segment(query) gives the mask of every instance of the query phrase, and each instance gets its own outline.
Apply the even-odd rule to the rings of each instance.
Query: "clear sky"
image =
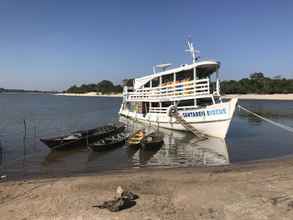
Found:
[[[124,78],[141,76],[145,73],[151,72],[154,64],[170,62],[176,65],[191,62],[190,56],[184,52],[186,38],[191,35],[195,45],[200,49],[202,58],[213,58],[221,61],[222,65],[221,71],[223,79],[239,79],[245,77],[251,72],[260,71],[272,76],[280,74],[285,77],[293,78],[293,1],[279,0],[216,0],[212,1],[180,0],[80,0],[0,0],[0,87],[13,88],[56,90],[62,90],[73,84],[94,83],[105,78],[118,83]]]

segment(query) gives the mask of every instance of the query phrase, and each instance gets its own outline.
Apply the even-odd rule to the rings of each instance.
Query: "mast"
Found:
[[[199,53],[199,50],[195,49],[192,42],[189,40],[187,40],[187,45],[188,49],[185,51],[190,53],[192,57],[192,61],[194,65],[196,63],[196,61],[200,58],[195,54]],[[194,88],[194,96],[196,96],[196,82],[197,76],[196,67],[194,66],[193,71]],[[195,97],[194,101],[194,105],[197,106],[197,101]]]
[[[195,62],[196,64],[196,62],[199,58],[199,56],[197,56],[197,53],[201,52],[200,51],[194,48],[193,44],[189,39],[187,42],[188,49],[185,51],[188,52],[191,54],[192,58],[193,65]],[[195,81],[197,76],[196,71],[196,67],[193,68],[194,75],[194,79]]]
[[[188,49],[185,51],[191,53],[192,57],[192,60],[194,64],[199,58],[196,54],[199,53],[199,50],[195,49],[192,42],[189,40],[187,42]]]

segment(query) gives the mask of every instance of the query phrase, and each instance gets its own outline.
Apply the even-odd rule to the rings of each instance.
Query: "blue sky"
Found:
[[[13,88],[56,90],[62,90],[73,84],[94,83],[103,79],[108,79],[118,83],[124,78],[141,76],[152,71],[152,66],[159,63],[170,62],[176,65],[191,62],[189,55],[184,52],[186,38],[191,35],[195,45],[200,49],[202,58],[214,58],[222,62],[221,74],[223,79],[239,79],[245,77],[252,72],[261,71],[271,76],[280,74],[288,78],[293,78],[293,1],[249,0],[244,1],[228,0],[215,1],[177,0],[161,1],[151,0],[146,1],[130,0],[26,0],[0,0],[0,87]]]

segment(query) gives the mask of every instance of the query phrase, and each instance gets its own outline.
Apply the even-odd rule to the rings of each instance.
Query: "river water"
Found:
[[[279,158],[293,154],[293,133],[281,129],[241,111],[236,111],[226,140],[212,138],[198,143],[189,133],[159,129],[163,133],[165,143],[161,149],[156,151],[148,151],[132,150],[125,146],[109,151],[98,153],[83,149],[57,152],[51,151],[39,141],[39,138],[66,134],[71,131],[92,128],[119,120],[127,123],[129,131],[144,127],[149,130],[153,128],[118,117],[118,112],[121,102],[121,98],[92,97],[72,97],[48,95],[16,94],[0,94],[0,163],[1,173],[10,176],[20,177],[50,175],[70,175],[74,173],[99,172],[107,170],[128,169],[143,167],[155,167],[216,166],[242,162],[275,158]],[[265,101],[247,100],[239,101],[241,105],[264,116],[283,124],[293,127],[293,101]]]

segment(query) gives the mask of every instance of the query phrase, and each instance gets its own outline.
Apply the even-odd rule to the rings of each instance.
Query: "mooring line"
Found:
[[[293,128],[282,124],[271,120],[271,119],[266,118],[258,114],[253,112],[238,104],[239,109],[241,109],[261,119],[276,126],[288,131],[293,133]]]

